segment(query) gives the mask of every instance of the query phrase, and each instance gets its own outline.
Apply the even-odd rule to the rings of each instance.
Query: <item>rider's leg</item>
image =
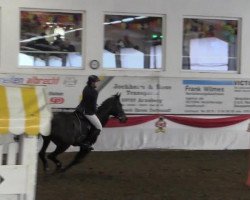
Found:
[[[101,132],[102,129],[102,125],[100,121],[96,115],[86,115],[85,113],[85,116],[91,123],[95,128],[100,130]]]
[[[90,132],[87,138],[83,144],[82,146],[81,144],[82,147],[94,149],[91,146],[96,142],[97,138],[100,133],[102,129],[102,125],[100,121],[97,117],[96,115],[85,115],[85,116],[91,123],[94,127],[95,129],[90,131]]]
[[[95,143],[101,131],[102,130],[96,129],[89,131],[91,132],[87,137],[86,141],[87,141],[92,145]]]

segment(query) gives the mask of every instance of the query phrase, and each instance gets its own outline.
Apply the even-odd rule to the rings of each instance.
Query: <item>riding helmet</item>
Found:
[[[100,81],[99,77],[95,75],[90,75],[88,78],[88,83],[96,82]]]

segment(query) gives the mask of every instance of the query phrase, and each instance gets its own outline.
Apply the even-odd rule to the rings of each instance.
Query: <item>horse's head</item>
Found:
[[[126,122],[127,120],[127,118],[122,106],[121,102],[120,101],[120,93],[119,95],[118,93],[114,95],[113,98],[113,105],[111,111],[111,115],[112,115],[117,118],[118,118],[120,122]]]
[[[120,122],[126,122],[127,120],[126,114],[125,113],[122,107],[122,105],[120,101],[120,93],[119,95],[118,93],[114,95],[106,100],[102,103],[101,107],[103,107],[103,109],[108,109],[108,110],[109,115],[111,115],[118,119],[119,119]]]

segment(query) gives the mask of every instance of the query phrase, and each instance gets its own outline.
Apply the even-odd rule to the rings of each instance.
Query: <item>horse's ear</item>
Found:
[[[117,92],[114,96],[115,98],[120,99],[121,93]]]
[[[121,93],[118,92],[114,95],[118,98],[120,98]]]

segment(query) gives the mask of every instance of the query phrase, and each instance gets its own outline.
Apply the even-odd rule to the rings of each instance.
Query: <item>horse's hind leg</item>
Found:
[[[73,166],[81,162],[91,151],[92,150],[88,148],[88,149],[80,147],[80,151],[79,151],[71,162],[64,168],[63,169],[62,171],[64,172]]]
[[[57,158],[57,156],[65,151],[70,145],[60,145],[56,146],[56,147],[55,151],[51,153],[48,155],[48,159],[52,160],[56,165],[56,170],[60,170],[62,168],[62,164]]]
[[[43,164],[43,167],[44,171],[48,171],[49,167],[48,169],[48,164],[47,160],[45,156],[46,152],[46,150],[51,140],[50,141],[50,137],[46,136],[42,136],[43,140],[43,145],[39,153],[39,157],[41,160]]]

